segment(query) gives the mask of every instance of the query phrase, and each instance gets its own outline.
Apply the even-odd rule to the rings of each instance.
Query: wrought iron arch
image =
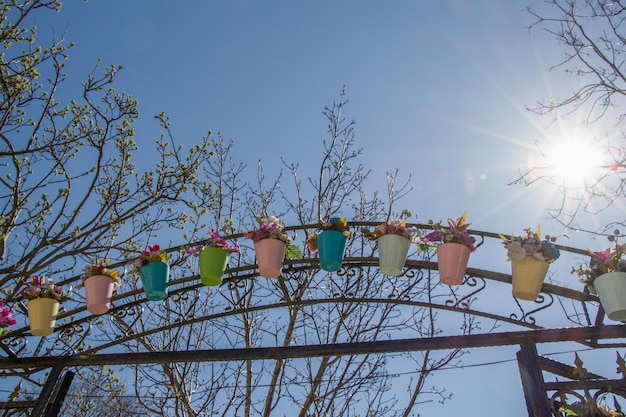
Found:
[[[412,351],[507,345],[520,345],[518,359],[529,415],[536,416],[558,415],[556,404],[563,402],[563,389],[555,383],[544,381],[542,370],[565,376],[576,381],[563,388],[587,391],[595,387],[602,393],[609,391],[624,397],[624,381],[578,375],[575,369],[538,356],[535,344],[568,339],[590,347],[623,347],[626,333],[622,325],[608,323],[595,295],[548,282],[543,285],[540,296],[533,302],[520,301],[510,296],[511,277],[503,260],[501,271],[469,265],[462,286],[451,287],[440,284],[437,277],[437,264],[432,251],[411,251],[401,277],[385,277],[379,272],[375,245],[359,237],[358,232],[347,253],[340,271],[332,274],[320,270],[317,259],[306,251],[301,259],[286,260],[281,278],[269,280],[258,276],[252,247],[243,247],[241,257],[234,260],[219,288],[209,289],[202,285],[182,246],[168,249],[170,253],[179,255],[172,264],[173,275],[167,299],[155,305],[146,299],[138,280],[127,276],[127,282],[112,299],[112,307],[105,316],[92,316],[78,296],[58,315],[56,332],[48,338],[40,339],[30,335],[26,323],[0,336],[0,347],[4,355],[0,360],[1,377],[24,376],[47,369],[50,374],[36,404],[3,403],[0,409],[33,407],[32,415],[46,415],[46,407],[65,368],[100,364],[125,364],[186,361],[274,360],[302,357]],[[120,351],[122,346],[135,345],[143,338],[171,331],[181,331],[194,325],[203,324],[225,327],[232,317],[257,314],[272,315],[277,312],[323,308],[327,313],[337,306],[353,306],[371,305],[399,317],[406,312],[422,310],[495,322],[508,328],[503,332],[435,335],[419,337],[407,318],[397,319],[397,328],[385,341],[375,336],[372,340],[332,343],[294,343],[265,347],[240,347],[232,349],[201,348],[184,351],[136,352]],[[499,234],[482,231],[471,231],[486,247],[499,245]],[[548,311],[563,314],[561,323],[569,323],[569,327],[542,324],[542,314]],[[260,286],[268,296],[241,302],[254,286]],[[286,228],[291,232],[305,236],[318,225],[300,225]],[[509,307],[482,301],[493,296],[510,297]],[[588,256],[584,250],[559,245],[563,253],[581,257]],[[76,286],[81,280],[76,275],[59,284]],[[375,226],[370,222],[352,222],[354,228]],[[345,283],[365,283],[369,286],[367,291]],[[144,320],[148,310],[160,320]],[[205,309],[196,309],[197,303],[209,303]],[[415,224],[419,229],[430,229],[431,225]],[[566,312],[565,302],[573,307],[573,313]],[[503,251],[493,258],[506,259]],[[17,306],[26,315],[25,305]],[[226,238],[239,239],[241,233]],[[582,395],[586,401],[594,395]],[[307,319],[311,322],[316,319],[309,315]],[[115,332],[108,336],[105,330]]]

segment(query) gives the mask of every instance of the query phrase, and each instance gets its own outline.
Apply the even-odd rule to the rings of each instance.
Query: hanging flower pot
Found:
[[[463,244],[457,243],[444,243],[437,247],[438,268],[439,272],[440,282],[447,285],[460,285],[462,284],[471,251],[469,247]]]
[[[165,251],[160,249],[159,245],[147,245],[147,249],[142,251],[140,257],[134,261],[134,272],[138,271],[148,300],[153,301],[157,301],[164,300],[168,294],[168,287],[170,266],[166,263],[167,255]]]
[[[448,227],[443,227],[440,223],[428,222],[433,225],[434,230],[422,238],[422,242],[426,244],[431,244],[438,243],[436,252],[437,254],[440,282],[447,285],[461,285],[464,277],[467,266],[470,253],[476,250],[475,242],[475,238],[470,235],[467,229],[470,224],[466,222],[467,214],[465,211],[462,216],[455,220],[448,219]]]
[[[282,270],[285,254],[286,243],[280,239],[266,238],[258,241],[254,243],[256,257],[260,275],[266,278],[277,278],[282,274]]]
[[[319,255],[319,260],[321,269],[330,272],[334,272],[340,270],[345,252],[347,240],[347,236],[341,232],[333,230],[325,230],[317,236],[317,240]]]
[[[157,301],[164,300],[168,294],[169,270],[170,269],[168,264],[163,262],[149,262],[140,268],[139,272],[147,299],[151,301]]]
[[[379,268],[382,273],[388,276],[400,276],[402,273],[408,253],[410,245],[410,240],[399,234],[385,234],[377,238],[379,253]]]
[[[416,240],[417,227],[406,227],[406,220],[401,219],[404,216],[410,217],[411,213],[404,209],[400,219],[393,219],[379,225],[372,231],[366,230],[362,230],[363,237],[373,241],[377,241],[379,253],[379,268],[382,273],[388,276],[401,276],[406,260],[411,242]]]
[[[258,218],[259,223],[259,227],[248,232],[244,232],[244,238],[253,240],[260,275],[266,278],[278,278],[282,273],[283,264],[285,257],[292,259],[302,255],[298,247],[291,244],[292,240],[287,234],[278,217],[274,216],[270,216],[265,218]]]
[[[219,286],[222,282],[222,278],[226,269],[231,252],[239,253],[239,247],[231,245],[225,239],[220,236],[219,232],[213,231],[210,234],[208,239],[201,245],[192,247],[187,249],[187,253],[198,258],[201,282],[205,285],[210,286]]]
[[[50,298],[37,298],[28,301],[27,305],[28,315],[31,333],[34,336],[45,336],[50,335],[53,331],[55,326],[59,308],[59,302]]]
[[[94,315],[101,315],[107,313],[109,309],[111,299],[115,285],[114,281],[110,276],[102,275],[94,275],[84,280],[84,284],[86,297],[87,310]]]
[[[32,335],[37,336],[46,336],[52,333],[55,325],[60,303],[69,299],[69,294],[63,291],[61,287],[54,284],[50,278],[47,283],[43,276],[33,276],[31,281],[20,293],[21,297],[28,300],[27,305],[28,316]]]
[[[523,300],[534,301],[538,296],[541,289],[549,266],[548,262],[537,259],[531,256],[526,256],[521,259],[511,259],[512,273],[512,293],[514,297]]]
[[[201,281],[204,285],[211,286],[217,286],[221,284],[224,273],[227,267],[228,260],[230,255],[230,251],[215,247],[206,247],[201,250],[198,256],[200,275]]]
[[[100,262],[93,265],[88,265],[84,268],[84,272],[81,276],[85,290],[87,310],[94,315],[101,315],[107,313],[109,309],[112,295],[116,285],[121,285],[121,279],[117,270],[107,268],[104,262]]]
[[[553,242],[557,239],[547,234],[543,240],[539,225],[534,232],[529,228],[524,229],[526,234],[521,236],[506,236],[500,235],[503,242],[512,265],[512,293],[515,298],[531,301],[535,301],[542,287],[550,263],[559,258],[560,252]]]
[[[593,286],[600,300],[601,304],[609,319],[616,321],[626,321],[626,272],[610,272],[598,276],[593,282]]]

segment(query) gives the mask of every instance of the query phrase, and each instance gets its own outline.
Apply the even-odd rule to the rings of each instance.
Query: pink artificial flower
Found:
[[[605,262],[609,261],[612,257],[611,248],[607,248],[606,250],[599,252],[594,252],[599,261]]]

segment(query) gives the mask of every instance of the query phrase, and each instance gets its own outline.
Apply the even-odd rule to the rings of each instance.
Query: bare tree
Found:
[[[1,2],[0,17],[7,22],[0,35],[5,45],[10,45],[0,59],[1,82],[0,155],[3,173],[0,184],[1,207],[0,222],[0,286],[16,285],[21,278],[35,273],[62,274],[73,271],[79,261],[105,257],[124,258],[127,251],[137,249],[143,239],[163,227],[180,228],[188,221],[194,222],[201,209],[212,202],[211,185],[198,176],[211,154],[209,136],[186,153],[165,133],[151,143],[143,140],[141,150],[135,140],[132,124],[138,115],[137,102],[128,94],[117,92],[112,86],[120,68],[113,66],[102,68],[98,65],[83,84],[81,98],[62,105],[56,98],[65,85],[64,62],[69,55],[63,39],[55,39],[49,48],[35,46],[36,26],[25,28],[21,27],[30,15],[41,9],[58,9],[61,4],[55,1]],[[138,153],[155,162],[149,167],[135,167],[135,157]],[[170,121],[162,114],[156,117],[165,130]]]
[[[408,332],[419,337],[431,337],[441,332],[436,323],[436,314],[428,308],[402,305],[401,300],[432,298],[441,285],[426,272],[399,278],[384,277],[374,268],[348,268],[337,275],[311,268],[287,265],[281,277],[275,280],[259,278],[254,270],[254,255],[251,245],[242,245],[241,257],[231,260],[231,269],[245,268],[236,272],[217,290],[199,288],[168,298],[161,306],[146,305],[143,313],[115,315],[110,325],[117,331],[103,333],[117,337],[121,331],[129,337],[122,344],[129,352],[309,345],[385,340]],[[333,356],[284,360],[211,363],[163,363],[135,367],[135,388],[138,399],[150,413],[183,416],[218,415],[267,416],[284,414],[306,416],[339,415],[373,415],[410,416],[421,401],[444,400],[451,395],[440,389],[426,390],[426,380],[432,372],[446,366],[457,366],[462,350],[436,353]],[[409,182],[397,183],[398,173],[390,173],[387,201],[381,200],[377,192],[369,199],[364,184],[368,172],[356,160],[363,150],[356,148],[352,122],[346,122],[342,113],[347,101],[342,93],[339,101],[323,111],[329,127],[317,176],[305,176],[306,182],[300,181],[297,164],[284,163],[294,182],[290,185],[276,180],[267,182],[260,165],[256,184],[239,180],[244,165],[229,162],[232,142],[219,141],[206,173],[213,183],[228,177],[228,187],[218,187],[222,205],[209,208],[211,219],[239,218],[238,224],[252,224],[256,213],[278,213],[310,227],[318,226],[321,218],[347,214],[355,220],[372,222],[398,215],[390,210],[410,189]],[[371,259],[375,249],[370,242],[355,234],[347,256]],[[400,364],[412,363],[413,373],[393,372]],[[474,331],[476,324],[466,320],[458,324],[467,332]],[[303,246],[308,229],[294,241]],[[406,390],[391,390],[393,383],[405,386]],[[184,276],[196,269],[190,264],[191,269],[180,272]],[[164,328],[162,323],[175,323],[169,328]],[[306,252],[305,259],[315,255]]]
[[[626,51],[626,33],[624,27],[626,15],[626,6],[623,1],[587,0],[545,0],[541,6],[528,8],[528,12],[536,19],[531,26],[532,31],[542,29],[564,48],[564,56],[550,69],[560,69],[573,78],[573,89],[563,97],[549,97],[528,110],[544,115],[551,115],[558,124],[562,118],[568,118],[570,124],[582,120],[583,127],[604,120],[612,131],[595,138],[595,145],[602,149],[604,161],[594,172],[594,177],[576,188],[536,168],[525,172],[513,183],[528,185],[540,180],[548,181],[561,191],[564,200],[551,212],[554,218],[569,228],[578,230],[585,228],[577,221],[581,213],[598,214],[626,197],[626,139],[620,126],[626,114],[621,111],[626,93],[626,74],[624,70],[624,58]],[[626,219],[619,218],[599,232],[611,234],[616,226],[626,225]],[[586,230],[594,233],[598,230]]]
[[[32,342],[24,329],[1,337],[3,351],[12,356],[70,355],[99,353],[112,348],[130,353],[147,352],[368,342],[400,337],[430,337],[441,333],[435,311],[411,300],[431,300],[449,293],[427,270],[416,270],[402,277],[383,277],[377,269],[359,265],[331,275],[308,264],[316,257],[305,248],[305,257],[286,264],[283,276],[273,281],[257,277],[252,244],[242,243],[241,256],[231,256],[229,276],[219,288],[207,288],[197,283],[196,266],[185,250],[186,246],[206,239],[211,230],[219,230],[236,239],[262,214],[276,214],[292,225],[293,242],[304,248],[306,238],[324,219],[340,215],[357,222],[377,222],[397,216],[401,198],[410,191],[410,178],[401,181],[397,171],[389,174],[386,199],[365,187],[369,172],[357,161],[363,151],[355,145],[354,122],[344,118],[345,95],[322,112],[328,127],[322,146],[318,171],[301,179],[298,164],[282,161],[287,174],[267,180],[260,160],[255,181],[244,178],[246,164],[233,160],[233,142],[219,137],[211,144],[211,132],[187,152],[173,142],[169,119],[164,114],[156,115],[164,133],[140,151],[132,126],[138,116],[136,100],[112,88],[119,67],[95,68],[83,85],[82,98],[63,105],[55,99],[66,81],[62,65],[69,51],[60,38],[49,48],[35,48],[35,27],[21,29],[27,17],[39,10],[59,10],[57,1],[1,2],[5,45],[11,46],[1,58],[3,103],[0,130],[2,164],[9,168],[2,178],[2,241],[0,285],[13,303],[25,277],[39,273],[64,278],[63,284],[76,284],[83,264],[110,257],[118,268],[132,261],[131,253],[167,235],[172,272],[169,297],[161,303],[147,303],[137,278],[127,275],[113,303],[113,313],[100,318],[86,314],[79,292],[67,305],[67,312],[60,317],[57,336]],[[410,416],[422,401],[445,400],[450,395],[443,389],[425,390],[428,375],[445,366],[457,366],[462,350],[376,355],[330,355],[318,358],[146,364],[118,370],[130,376],[136,400],[120,406],[138,407],[150,415],[178,416],[365,415]],[[372,259],[376,247],[356,232],[346,255],[356,259]],[[96,375],[105,399],[122,392],[113,375]],[[42,385],[35,368],[1,375],[16,377],[31,388]],[[478,324],[465,316],[454,325],[470,334]],[[133,162],[138,153],[152,164],[144,170]],[[92,376],[86,372],[83,384],[95,389]],[[429,260],[433,252],[410,255]],[[26,310],[17,302],[14,309],[17,315]]]
[[[83,266],[106,258],[125,262],[129,252],[139,250],[162,228],[180,230],[193,238],[202,210],[213,203],[212,185],[200,176],[212,154],[209,134],[187,151],[175,143],[169,132],[169,121],[164,114],[155,116],[164,133],[153,140],[135,141],[133,124],[138,116],[137,103],[130,95],[115,90],[112,86],[121,67],[112,66],[103,67],[98,63],[82,84],[79,96],[64,104],[59,98],[74,88],[66,78],[64,67],[72,46],[63,37],[53,38],[48,46],[38,40],[35,20],[39,13],[53,13],[61,8],[60,2],[52,0],[0,1],[0,39],[3,49],[0,59],[0,243],[0,287],[9,302],[17,301],[17,294],[27,277],[34,275],[49,275],[58,282],[77,275]],[[35,354],[51,349],[40,342],[32,347]],[[151,165],[134,165],[140,152],[142,158],[151,160]],[[14,309],[16,314],[25,312],[24,306],[16,302]],[[30,371],[21,376],[30,383]],[[67,349],[62,340],[57,342],[61,349]]]
[[[107,417],[130,416],[148,416],[144,409],[140,406],[137,398],[129,392],[126,386],[115,375],[112,369],[103,366],[96,369],[90,368],[78,368],[74,370],[78,375],[68,392],[59,414],[65,417],[91,417],[102,416]]]

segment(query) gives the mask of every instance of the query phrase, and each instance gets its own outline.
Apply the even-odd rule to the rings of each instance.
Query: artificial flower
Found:
[[[383,235],[392,234],[402,236],[412,241],[416,240],[417,228],[415,227],[406,227],[406,220],[398,219],[393,219],[379,225],[371,232],[366,229],[362,229],[363,236],[370,240],[376,240]]]
[[[541,233],[539,225],[534,233],[530,228],[524,229],[526,236],[512,236],[508,237],[500,235],[507,250],[507,256],[511,259],[521,260],[527,257],[532,257],[539,260],[551,263],[558,259],[560,255],[558,248],[553,243],[557,238],[546,235],[544,239],[541,238]]]
[[[107,268],[104,264],[106,262],[100,262],[94,265],[89,265],[84,268],[84,272],[81,276],[82,279],[85,280],[92,276],[96,275],[100,275],[109,276],[113,280],[116,285],[121,285],[121,279],[117,270]]]
[[[577,268],[572,268],[571,272],[577,274],[581,283],[588,285],[592,285],[594,280],[601,275],[612,272],[626,272],[626,260],[621,259],[622,255],[626,252],[626,244],[617,244],[603,251],[595,252],[588,249],[591,259],[589,265],[581,266]]]
[[[348,226],[345,218],[333,217],[326,221],[321,222],[321,228],[322,232],[332,230],[340,232],[348,238],[352,237]],[[319,234],[317,233],[311,233],[307,241],[307,245],[310,251],[313,253],[317,252],[318,248],[317,238]]]
[[[4,300],[0,299],[0,329],[5,328],[12,325],[15,325],[17,322],[13,316],[10,309],[5,305]]]
[[[260,224],[258,228],[244,233],[244,238],[253,240],[254,243],[264,239],[278,239],[288,244],[292,241],[291,239],[284,230],[284,227],[281,223],[279,218],[275,216],[271,216],[266,218],[257,219]]]
[[[435,243],[439,244],[450,243],[458,243],[467,246],[472,252],[476,250],[475,242],[475,238],[469,235],[466,228],[470,225],[466,221],[467,214],[465,211],[463,215],[456,220],[448,219],[448,228],[444,228],[440,223],[433,224],[432,220],[429,222],[435,230],[424,236],[420,239],[425,243]]]
[[[142,251],[140,257],[136,259],[133,263],[134,268],[132,272],[138,272],[139,269],[148,263],[153,262],[160,262],[167,263],[167,255],[165,251],[161,249],[159,245],[147,245],[146,250]]]
[[[49,298],[59,302],[60,303],[69,299],[70,297],[69,293],[64,292],[61,287],[54,284],[52,279],[50,278],[47,283],[43,276],[33,276],[31,281],[26,288],[21,291],[21,296],[25,299],[31,300],[41,298]]]
[[[231,245],[224,239],[220,236],[218,232],[212,232],[209,239],[202,245],[195,246],[187,249],[187,253],[195,257],[199,256],[199,253],[205,248],[210,247],[214,247],[219,248],[225,250],[229,252],[239,253],[239,247],[237,246]]]

